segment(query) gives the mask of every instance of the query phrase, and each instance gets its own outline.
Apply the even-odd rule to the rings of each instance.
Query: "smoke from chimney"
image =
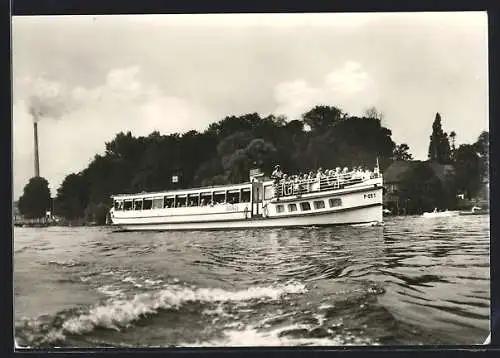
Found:
[[[50,117],[54,119],[58,119],[73,108],[75,107],[71,100],[71,96],[67,92],[63,86],[59,83],[42,78],[37,78],[30,83],[32,95],[27,99],[28,110],[33,119],[34,133],[34,163],[35,177],[40,177],[39,162],[38,133],[38,123],[42,118]]]

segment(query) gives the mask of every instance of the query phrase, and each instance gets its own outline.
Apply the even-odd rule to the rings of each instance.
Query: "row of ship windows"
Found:
[[[338,207],[342,206],[342,200],[339,198],[329,198],[328,203],[330,208]],[[313,202],[313,206],[315,210],[320,209],[325,209],[326,205],[324,200],[317,200]],[[301,202],[299,204],[301,211],[311,211],[311,206],[310,202]],[[286,204],[286,208],[288,212],[297,212],[298,208],[296,203],[292,203],[287,205]],[[284,213],[285,211],[285,205],[279,203],[276,207],[277,213]]]
[[[250,189],[244,189],[240,191],[238,190],[223,192],[206,193],[183,195],[169,196],[157,198],[146,198],[122,200],[115,200],[114,205],[115,210],[145,210],[166,208],[187,207],[213,205],[228,203],[233,204],[250,202],[251,192],[250,194]]]

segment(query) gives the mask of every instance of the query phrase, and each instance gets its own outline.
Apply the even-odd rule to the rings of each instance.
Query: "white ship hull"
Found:
[[[309,193],[299,196],[288,196],[270,200],[263,200],[259,203],[251,202],[232,204],[223,204],[212,206],[204,206],[172,208],[138,211],[133,210],[114,212],[111,223],[122,230],[133,231],[154,230],[158,231],[181,230],[208,230],[289,227],[319,226],[376,223],[383,222],[382,207],[382,178],[365,181],[357,185],[353,185],[348,188]],[[301,205],[309,202],[309,207],[306,211]]]
[[[279,218],[254,218],[245,220],[223,221],[199,222],[158,223],[150,222],[118,225],[122,230],[129,231],[135,231],[154,230],[158,231],[181,230],[208,230],[262,228],[285,227],[324,226],[370,223],[382,223],[382,218],[380,214],[381,210],[381,205],[375,205],[359,208],[355,208],[341,211],[302,216]]]

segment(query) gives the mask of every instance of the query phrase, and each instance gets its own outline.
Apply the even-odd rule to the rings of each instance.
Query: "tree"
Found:
[[[21,214],[27,218],[40,218],[45,217],[46,211],[51,209],[51,196],[48,181],[42,177],[32,177],[24,188],[23,195],[20,197],[18,206]]]
[[[384,117],[384,113],[379,111],[378,110],[376,107],[373,106],[368,108],[364,111],[364,116],[368,118],[371,118],[378,119],[381,121],[382,121]]]
[[[65,178],[57,191],[56,204],[57,210],[57,214],[62,217],[69,220],[73,220],[81,218],[84,216],[84,211],[89,202],[88,185],[83,175],[72,173]]]
[[[489,157],[489,132],[485,131],[483,131],[479,136],[475,144],[473,145],[475,146],[478,153],[483,157]]]
[[[309,126],[313,132],[319,132],[327,129],[332,127],[335,123],[347,117],[347,114],[338,108],[337,107],[320,105],[322,106],[316,106],[307,112],[302,115],[303,122]]]
[[[455,131],[451,131],[450,135],[449,136],[450,140],[451,138],[451,148],[453,152],[456,148],[455,147],[456,133]]]
[[[470,199],[476,195],[480,188],[481,183],[482,171],[481,159],[476,151],[476,146],[462,143],[456,151],[455,160],[456,182],[458,190],[464,193],[467,198]]]
[[[474,144],[476,151],[480,157],[482,180],[489,180],[489,132],[483,131],[479,136],[477,140]]]
[[[102,203],[97,204],[89,203],[89,204],[85,209],[84,213],[86,221],[93,224],[102,225],[106,224],[106,219],[108,215],[109,211],[109,207],[106,205]]]
[[[449,163],[451,154],[450,147],[447,135],[442,129],[441,122],[441,117],[439,113],[436,113],[435,119],[432,126],[433,129],[430,138],[429,148],[428,152],[428,156],[429,160],[444,164]]]
[[[402,143],[402,144],[396,146],[393,152],[393,160],[400,160],[407,161],[414,160],[412,156],[409,152],[409,147],[406,143]]]
[[[444,209],[449,207],[448,196],[441,182],[431,167],[427,163],[423,162],[417,164],[413,169],[406,172],[400,184],[398,193],[401,202],[405,204],[408,214],[419,214],[425,211],[430,211],[435,208]]]
[[[457,136],[455,131],[451,131],[449,137],[451,141],[451,153],[450,158],[453,162],[455,158],[456,147],[455,146],[456,136]]]
[[[156,131],[147,136],[135,137],[129,132],[119,133],[109,142],[105,143],[105,155],[96,155],[88,166],[79,173],[68,175],[59,189],[57,203],[64,217],[73,219],[86,217],[89,221],[99,221],[103,216],[96,211],[104,212],[103,207],[109,207],[111,194],[147,191],[157,191],[196,186],[234,183],[248,180],[249,169],[257,165],[267,174],[277,162],[289,173],[297,173],[316,169],[320,166],[327,168],[360,165],[373,167],[378,156],[382,170],[390,163],[395,147],[390,129],[383,127],[380,120],[381,114],[374,110],[361,118],[349,116],[336,106],[317,105],[302,115],[301,120],[287,121],[285,117],[270,115],[263,117],[256,113],[249,113],[238,116],[232,115],[212,124],[203,132],[193,131],[163,135]],[[174,175],[180,175],[180,183],[173,184],[170,179]],[[311,131],[304,130],[305,125],[311,126]]]

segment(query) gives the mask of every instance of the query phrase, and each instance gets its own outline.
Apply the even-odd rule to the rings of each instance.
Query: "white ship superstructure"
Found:
[[[275,227],[293,227],[372,223],[382,223],[382,207],[383,179],[377,168],[374,172],[365,172],[353,171],[341,174],[335,173],[316,178],[288,181],[263,180],[252,177],[251,181],[239,184],[150,193],[124,194],[112,196],[114,205],[110,212],[112,224],[124,230],[192,230],[215,229],[233,229]]]

